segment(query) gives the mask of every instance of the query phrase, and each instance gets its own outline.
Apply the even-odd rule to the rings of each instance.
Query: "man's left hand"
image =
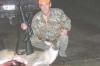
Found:
[[[67,30],[66,29],[62,29],[61,34],[60,32],[61,36],[62,36],[67,34]]]

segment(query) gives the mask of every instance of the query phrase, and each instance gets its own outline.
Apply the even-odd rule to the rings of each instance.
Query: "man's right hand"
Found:
[[[22,23],[21,26],[22,30],[26,30],[27,29],[27,25],[24,23]]]

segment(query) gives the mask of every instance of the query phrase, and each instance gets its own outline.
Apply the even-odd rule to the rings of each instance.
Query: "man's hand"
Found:
[[[27,29],[27,25],[24,23],[22,23],[21,26],[22,30],[26,30]]]
[[[66,29],[62,29],[60,35],[61,33],[61,37],[62,36],[67,34],[67,30]]]

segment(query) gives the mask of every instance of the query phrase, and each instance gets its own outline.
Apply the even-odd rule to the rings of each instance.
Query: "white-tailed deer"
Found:
[[[10,59],[7,60],[7,58],[2,59],[1,61],[7,62],[6,61],[12,60],[12,58],[15,60],[17,60],[18,59],[19,62],[19,60],[18,57],[20,57],[20,60],[27,62],[27,64],[25,62],[26,66],[48,66],[53,63],[58,55],[58,49],[55,47],[55,45],[53,45],[52,43],[46,41],[45,44],[46,44],[50,46],[50,48],[47,50],[41,52],[41,51],[37,51],[37,52],[35,52],[32,54],[27,56],[27,55],[17,55],[15,56],[13,55],[13,53],[11,54],[12,57],[10,57]],[[9,52],[7,52],[9,54],[8,56],[9,57],[10,54],[9,54]],[[6,51],[5,52],[6,52]],[[2,63],[3,63],[3,62]]]
[[[56,58],[58,55],[58,48],[57,50],[53,44],[49,42],[45,42],[46,44],[50,46],[50,48],[42,53],[40,56],[41,57],[39,57],[35,60],[34,61],[32,65],[33,66],[44,66],[42,65],[46,66],[47,65],[48,66],[53,63]]]

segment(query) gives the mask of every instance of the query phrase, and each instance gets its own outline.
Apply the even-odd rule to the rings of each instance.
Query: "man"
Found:
[[[68,31],[70,31],[71,27],[71,21],[65,14],[61,9],[55,8],[51,8],[51,1],[49,0],[38,0],[39,6],[39,7],[41,10],[41,11],[37,13],[34,17],[32,21],[32,27],[34,34],[31,38],[32,45],[35,47],[39,48],[43,50],[47,50],[49,47],[50,46],[45,44],[46,39],[47,41],[51,41],[51,42],[55,41],[57,43],[53,43],[56,44],[56,45],[59,50],[59,55],[64,58],[67,57],[66,52],[67,47],[68,43]],[[23,30],[27,29],[27,26],[25,24],[21,24],[21,26]]]

